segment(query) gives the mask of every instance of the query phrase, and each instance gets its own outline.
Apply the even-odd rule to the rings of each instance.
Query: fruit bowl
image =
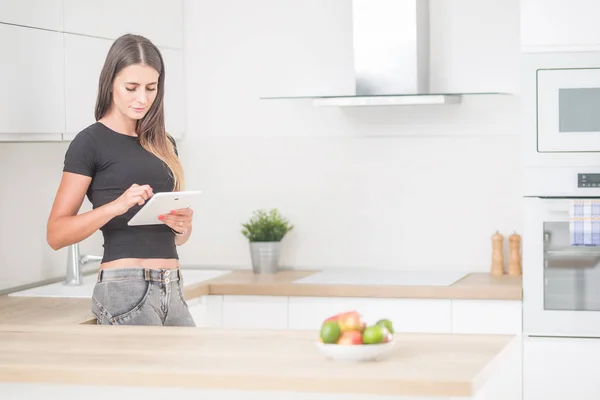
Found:
[[[392,340],[386,343],[376,344],[350,345],[328,344],[317,341],[316,344],[319,351],[329,359],[337,361],[363,362],[372,361],[377,361],[383,359],[391,354],[396,340],[392,338]]]
[[[317,347],[328,359],[343,361],[373,361],[382,359],[391,353],[394,345],[393,324],[389,319],[380,319],[374,324],[368,325],[356,310],[338,313],[328,318],[322,323]]]

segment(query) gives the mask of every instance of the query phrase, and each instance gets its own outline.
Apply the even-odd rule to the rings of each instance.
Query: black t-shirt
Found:
[[[117,199],[133,184],[143,185],[148,183],[155,193],[173,191],[174,181],[166,164],[157,157],[143,148],[136,137],[129,136],[115,132],[100,122],[96,122],[77,134],[70,144],[65,155],[63,171],[85,175],[93,178],[86,194],[94,209]],[[158,258],[177,259],[178,255],[174,239],[174,234],[167,225],[128,226],[127,223],[142,206],[136,204],[124,214],[114,218],[100,228],[104,238],[104,253],[102,263],[124,258]]]

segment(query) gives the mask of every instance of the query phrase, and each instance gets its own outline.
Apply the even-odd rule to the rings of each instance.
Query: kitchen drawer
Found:
[[[596,400],[600,398],[600,385],[598,381],[598,360],[600,360],[600,339],[554,338],[524,338],[523,343],[523,400]]]
[[[223,298],[223,328],[230,328],[259,329],[286,329],[288,324],[288,298],[277,296],[245,296],[225,295]]]
[[[355,310],[361,314],[367,324],[371,324],[382,318],[386,318],[392,321],[396,332],[451,332],[451,301],[443,299],[393,299],[310,297],[289,297],[289,329],[319,329],[324,319],[339,312]]]
[[[217,328],[222,326],[222,312],[223,296],[217,295],[206,295],[193,299],[187,300],[189,310],[195,322],[197,327],[213,327]]]
[[[459,333],[498,334],[521,334],[522,330],[522,301],[494,300],[452,300],[452,332]]]

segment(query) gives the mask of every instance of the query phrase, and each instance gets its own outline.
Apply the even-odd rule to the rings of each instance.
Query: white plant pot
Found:
[[[273,274],[277,272],[279,268],[280,242],[250,242],[250,247],[252,263],[252,269],[255,274]]]

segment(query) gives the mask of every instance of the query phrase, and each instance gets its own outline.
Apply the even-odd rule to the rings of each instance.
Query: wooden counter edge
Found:
[[[278,283],[215,283],[209,284],[209,295],[241,295],[274,296],[323,297],[357,297],[380,298],[403,298],[465,300],[522,300],[522,289],[518,287],[459,287],[407,286],[403,287],[397,286],[369,285],[329,285]]]
[[[484,367],[470,380],[457,379],[434,381],[414,380],[408,379],[399,381],[387,379],[373,381],[356,379],[351,382],[340,378],[321,380],[315,377],[287,376],[275,380],[271,375],[251,374],[229,374],[222,376],[212,374],[208,372],[156,371],[144,370],[132,375],[124,375],[118,368],[102,369],[102,381],[98,381],[94,366],[81,368],[81,365],[74,367],[68,365],[56,368],[45,366],[28,366],[25,370],[14,364],[0,364],[0,381],[6,382],[99,385],[109,385],[171,387],[178,387],[202,389],[216,389],[231,388],[231,382],[235,381],[234,389],[241,390],[279,391],[284,390],[311,393],[340,393],[340,387],[352,393],[378,395],[421,396],[474,396],[502,371],[503,364],[518,345],[518,336],[510,335],[474,335],[504,337],[508,339]],[[56,333],[71,328],[60,326],[0,325],[0,332],[13,332]],[[155,330],[137,327],[122,326],[118,331],[111,331],[119,336],[128,337],[134,334],[140,338],[155,335]],[[174,338],[181,337],[198,336],[197,331],[184,328],[173,328],[168,333]],[[424,333],[424,337],[440,335]],[[88,328],[81,327],[84,334]],[[420,334],[415,333],[407,335],[415,336]],[[440,334],[448,336],[453,334]]]
[[[200,376],[196,373],[188,373],[163,371],[155,372],[147,371],[125,375],[119,370],[101,370],[101,380],[94,373],[94,369],[71,368],[51,369],[45,367],[29,368],[25,372],[20,368],[0,365],[0,382],[21,383],[41,383],[69,385],[161,387],[182,388],[202,390],[224,390],[272,392],[289,391],[303,393],[342,394],[347,393],[367,395],[408,396],[430,397],[434,396],[451,397],[472,396],[474,392],[471,384],[464,382],[419,382],[415,381],[398,383],[394,381],[386,381],[366,382],[362,380],[326,379],[316,379],[312,377],[295,377],[275,378],[271,376],[251,375],[229,375],[223,376],[207,373]]]
[[[511,370],[516,367],[517,369],[522,368],[522,363],[521,335],[514,335],[512,338],[480,372],[474,379],[471,390],[473,395],[475,395],[494,379],[499,370],[502,371]],[[519,376],[523,372],[519,370],[518,372]],[[504,385],[508,380],[503,380]],[[512,361],[513,365],[509,365]],[[508,378],[506,375],[504,378]]]
[[[471,300],[522,300],[522,288],[521,277],[494,277],[486,273],[469,273],[450,286],[416,286],[350,285],[296,284],[291,280],[281,279],[277,276],[272,277],[254,276],[245,271],[235,271],[231,273],[202,283],[208,285],[208,295],[240,295],[273,296],[324,297],[357,297],[380,298],[407,298],[430,299]],[[320,271],[285,271],[286,276],[293,280],[295,275],[307,276]]]

